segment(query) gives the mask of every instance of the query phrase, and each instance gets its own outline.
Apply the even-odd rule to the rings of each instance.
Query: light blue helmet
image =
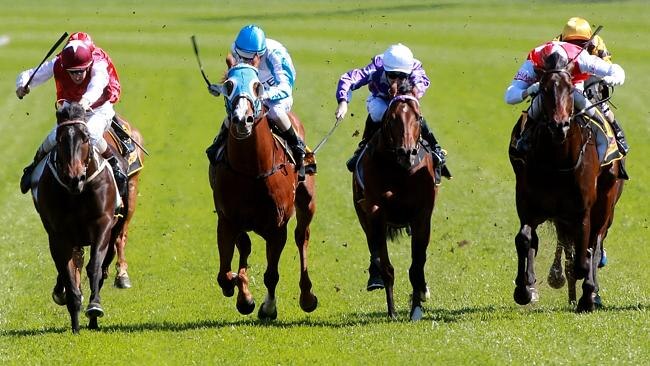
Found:
[[[264,31],[260,27],[251,24],[243,27],[240,31],[235,41],[235,52],[241,57],[249,59],[252,59],[256,54],[262,56],[266,50],[266,39]]]

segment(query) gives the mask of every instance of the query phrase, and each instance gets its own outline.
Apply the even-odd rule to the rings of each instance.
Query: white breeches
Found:
[[[384,114],[388,107],[388,102],[384,99],[380,97],[374,96],[372,94],[368,96],[366,101],[367,105],[367,110],[371,118],[374,123],[380,123],[382,120]]]
[[[287,131],[291,126],[291,122],[289,118],[287,113],[291,110],[293,102],[293,97],[289,97],[276,101],[272,102],[266,100],[265,105],[268,109],[268,117],[274,122],[281,132]]]
[[[109,147],[103,136],[103,134],[110,126],[111,121],[115,114],[113,106],[110,102],[107,102],[101,106],[94,109],[87,122],[87,127],[89,132],[91,143],[97,147],[100,153],[103,153]],[[56,144],[56,131],[57,127],[55,126],[46,137],[41,146],[42,152],[48,152],[52,150]]]
[[[575,111],[579,111],[592,105],[592,104],[583,94],[582,90],[575,88],[573,94]],[[532,101],[528,113],[529,118],[534,120],[538,118],[542,112],[541,98],[537,95]],[[596,112],[596,108],[589,108],[586,112],[587,115],[593,118]]]

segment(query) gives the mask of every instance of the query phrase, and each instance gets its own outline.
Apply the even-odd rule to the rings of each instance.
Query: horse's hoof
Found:
[[[132,287],[132,285],[129,277],[128,274],[125,274],[121,276],[116,276],[114,282],[114,287],[121,289],[127,289]]]
[[[410,317],[411,321],[419,321],[423,319],[423,310],[421,306],[415,306],[411,311]]]
[[[593,296],[593,300],[595,308],[596,309],[601,309],[603,308],[602,299],[599,294],[596,293],[594,297]]]
[[[62,306],[66,305],[67,301],[67,297],[64,289],[62,292],[58,293],[55,291],[52,292],[52,298],[54,302],[58,305]]]
[[[520,305],[526,305],[530,303],[532,299],[532,295],[528,288],[525,286],[517,286],[514,291],[514,292],[513,296],[516,303]]]
[[[105,314],[104,313],[103,309],[100,304],[96,303],[90,303],[87,308],[85,313],[86,317],[90,318],[91,319],[101,317]]]
[[[583,296],[583,298],[582,296],[578,302],[578,304],[576,310],[579,313],[588,312],[592,312],[595,308],[594,303],[591,298],[587,298]]]
[[[260,308],[258,312],[258,318],[263,321],[271,321],[276,320],[277,316],[277,307],[274,307],[272,312],[269,313],[265,311],[265,308],[264,303]]]
[[[309,313],[314,311],[318,306],[318,300],[316,296],[312,294],[310,294],[312,299],[311,301],[301,301],[300,303],[301,309],[305,312]]]
[[[547,280],[550,287],[555,289],[559,289],[563,287],[564,286],[566,282],[566,278],[563,274],[561,270],[560,271],[556,271],[552,269],[550,270]]]
[[[225,297],[230,297],[234,296],[234,287],[230,288],[224,288],[223,287],[222,292]]]
[[[367,286],[367,291],[370,291],[384,289],[384,284],[383,280],[381,276],[377,275],[378,276],[372,276],[368,279]]]
[[[236,307],[239,313],[243,315],[248,315],[252,313],[253,312],[256,305],[254,300],[252,299],[249,301],[239,301],[236,303]]]

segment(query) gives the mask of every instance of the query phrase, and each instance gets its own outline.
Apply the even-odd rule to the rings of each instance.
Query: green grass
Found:
[[[0,363],[7,364],[282,364],[525,364],[649,364],[650,251],[644,246],[649,235],[648,140],[650,129],[647,96],[650,28],[647,19],[650,6],[644,1],[602,2],[441,1],[369,2],[327,1],[117,1],[104,4],[73,1],[0,1],[0,35],[10,35],[10,44],[0,47],[0,108],[3,117],[0,127],[0,295]],[[362,66],[392,43],[404,42],[424,64],[433,84],[422,101],[423,112],[449,154],[449,165],[456,177],[443,183],[434,215],[426,272],[432,295],[422,322],[408,322],[408,284],[409,248],[407,237],[389,245],[397,276],[395,292],[399,321],[387,321],[384,293],[365,291],[367,248],[351,202],[350,176],[343,165],[357,144],[354,132],[364,127],[366,89],[356,91],[346,119],[319,152],[318,209],[312,228],[310,271],[320,308],[305,315],[298,306],[298,254],[290,241],[281,260],[277,321],[266,325],[237,313],[233,299],[223,297],[215,279],[218,265],[213,208],[204,150],[216,133],[224,112],[222,101],[207,94],[188,38],[194,33],[198,38],[203,64],[210,78],[216,81],[224,70],[224,56],[241,25],[252,22],[262,25],[269,37],[282,41],[291,51],[298,73],[294,109],[306,126],[308,143],[314,147],[333,125],[337,77],[350,68]],[[611,263],[599,273],[606,309],[590,314],[575,314],[567,302],[566,290],[551,290],[545,282],[554,247],[550,226],[541,227],[537,270],[541,300],[534,306],[518,307],[512,299],[516,269],[514,238],[518,225],[514,204],[514,178],[506,152],[511,127],[523,105],[512,107],[503,103],[503,93],[529,49],[559,33],[565,20],[577,14],[605,27],[602,36],[627,74],[626,84],[615,91],[614,102],[632,148],[627,167],[633,179],[627,183],[606,243]],[[123,83],[123,99],[116,109],[142,130],[150,154],[141,178],[140,195],[127,251],[134,288],[124,291],[107,286],[101,291],[106,314],[97,333],[83,329],[78,337],[70,334],[68,313],[49,299],[55,276],[44,230],[28,196],[20,195],[17,184],[22,170],[53,123],[54,83],[35,88],[22,102],[14,96],[14,79],[19,72],[38,63],[62,31],[87,31],[113,58]],[[252,290],[259,304],[265,296],[263,243],[254,235],[251,265]]]

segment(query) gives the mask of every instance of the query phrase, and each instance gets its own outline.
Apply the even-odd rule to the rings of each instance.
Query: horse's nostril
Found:
[[[247,124],[248,122],[249,124],[254,122],[254,120],[253,116],[247,116],[246,120]]]

